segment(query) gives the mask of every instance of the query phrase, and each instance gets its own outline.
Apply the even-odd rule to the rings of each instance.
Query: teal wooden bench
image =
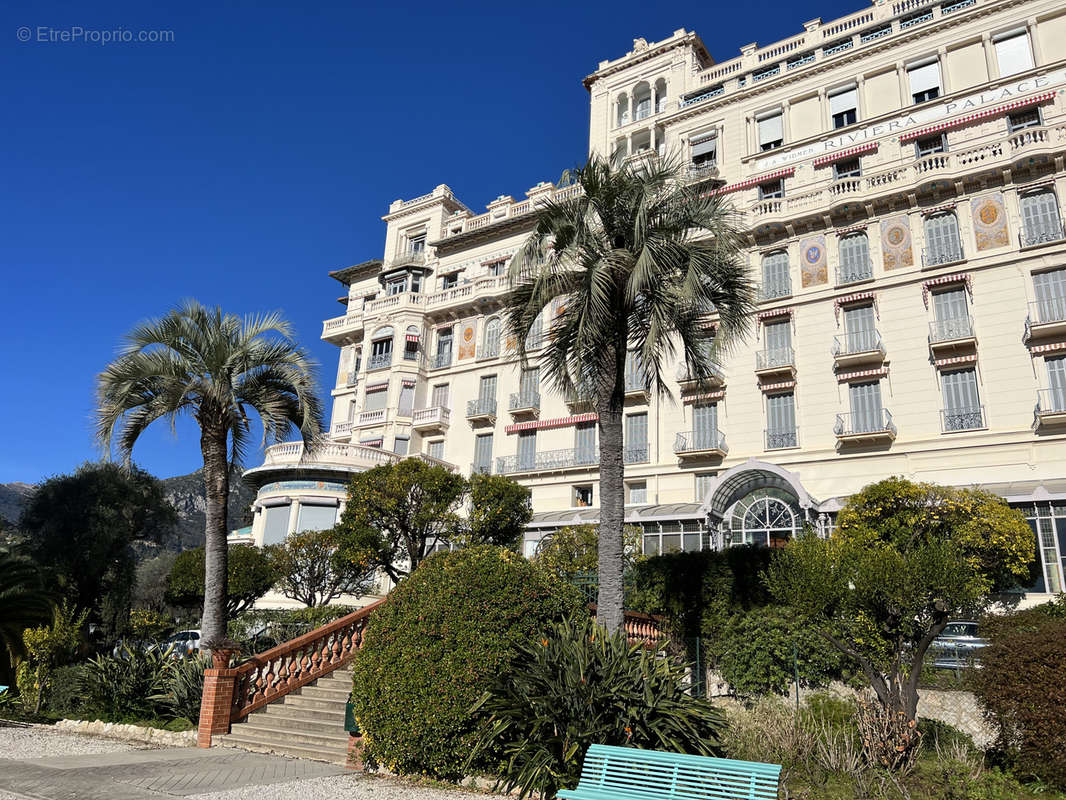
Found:
[[[574,789],[558,791],[558,797],[569,800],[777,800],[781,765],[603,745],[591,745],[586,753],[578,786]]]

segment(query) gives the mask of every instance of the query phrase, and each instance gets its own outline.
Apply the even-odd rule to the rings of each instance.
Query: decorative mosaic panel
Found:
[[[977,251],[1007,246],[1010,242],[1002,192],[995,192],[970,201],[971,205]]]
[[[460,328],[459,339],[458,360],[474,359],[476,352],[476,321],[472,320],[462,324]]]
[[[881,247],[883,255],[883,265],[885,271],[914,266],[914,261],[909,223],[909,218],[904,215],[881,220]]]
[[[824,234],[803,239],[800,243],[802,286],[806,287],[827,284],[828,276],[825,239]]]

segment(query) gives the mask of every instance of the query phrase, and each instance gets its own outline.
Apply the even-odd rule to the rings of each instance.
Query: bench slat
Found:
[[[591,745],[586,753],[578,786],[574,789],[557,792],[565,800],[774,800],[777,796],[781,765],[752,762],[626,747]]]

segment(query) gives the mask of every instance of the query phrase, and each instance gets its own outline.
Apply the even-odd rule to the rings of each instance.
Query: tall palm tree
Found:
[[[203,459],[206,507],[205,544],[205,597],[201,626],[205,643],[226,637],[227,554],[227,505],[231,469],[239,464],[251,441],[250,411],[258,414],[263,427],[262,440],[283,440],[295,427],[307,447],[313,446],[322,429],[322,409],[317,393],[315,366],[308,354],[294,343],[290,324],[275,313],[242,318],[189,300],[160,318],[141,323],[126,335],[118,356],[97,378],[96,432],[100,443],[110,451],[113,442],[127,464],[139,435],[154,421],[166,417],[173,427],[180,416],[191,415],[200,426],[200,446]]]
[[[553,388],[564,395],[589,398],[598,414],[600,500],[598,617],[612,631],[621,626],[623,615],[623,408],[627,351],[635,349],[648,388],[668,397],[664,368],[683,356],[691,376],[699,381],[711,377],[716,351],[730,347],[746,329],[754,302],[754,288],[739,257],[741,242],[733,214],[722,198],[681,183],[676,165],[662,159],[618,168],[596,155],[587,164],[565,175],[581,188],[572,198],[546,204],[537,212],[536,227],[511,262],[505,315],[521,359],[526,360],[526,337],[545,309],[551,308],[553,316],[541,367]]]
[[[24,629],[51,622],[53,608],[51,600],[45,592],[40,576],[40,568],[33,562],[0,548],[0,684],[11,685],[11,668],[15,660],[24,656],[25,652],[22,636]]]

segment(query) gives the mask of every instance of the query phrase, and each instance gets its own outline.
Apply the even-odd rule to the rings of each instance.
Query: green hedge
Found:
[[[541,636],[553,622],[587,612],[576,590],[534,566],[517,553],[490,546],[479,546],[429,557],[389,595],[387,602],[371,616],[363,646],[353,664],[355,713],[365,738],[367,760],[401,774],[422,774],[445,779],[461,778],[475,730],[471,707],[521,645]]]

